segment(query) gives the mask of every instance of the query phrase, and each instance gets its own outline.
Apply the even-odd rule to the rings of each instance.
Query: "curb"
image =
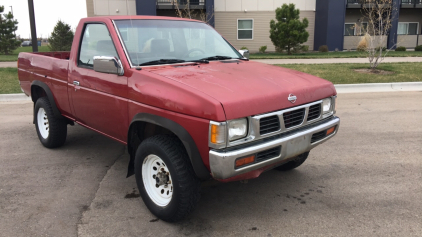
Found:
[[[335,85],[335,87],[337,91],[337,93],[341,94],[350,93],[364,93],[387,92],[394,92],[417,91],[422,91],[422,82],[406,82],[402,83],[377,83],[355,84],[343,84]]]
[[[355,84],[343,84],[335,85],[338,94],[355,93],[364,93],[387,92],[395,92],[418,91],[422,91],[422,82],[406,82],[402,83],[377,83]],[[27,96],[23,93],[19,93],[15,94],[0,94],[0,102],[26,101],[31,101],[31,98]]]
[[[31,98],[27,96],[23,93],[17,93],[15,94],[0,94],[0,102],[5,102],[22,101],[31,101]]]

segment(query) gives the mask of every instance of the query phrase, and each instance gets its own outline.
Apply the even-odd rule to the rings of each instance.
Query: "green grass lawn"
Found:
[[[379,69],[396,72],[391,75],[377,75],[360,73],[353,71],[353,69],[368,68],[367,64],[312,64],[308,65],[302,64],[290,65],[277,65],[287,68],[289,68],[307,73],[326,79],[336,84],[374,83],[403,82],[409,82],[422,81],[422,63],[383,63],[377,68]],[[0,68],[0,94],[21,93],[20,87],[18,79],[17,68]]]
[[[32,52],[32,47],[20,47],[14,51],[13,52],[12,54],[8,55],[0,54],[0,62],[15,61],[17,61],[18,55],[21,52]],[[49,46],[39,46],[38,48],[39,52],[46,52],[50,51],[48,47]]]
[[[0,94],[22,93],[19,83],[18,78],[17,68],[0,68]]]
[[[353,71],[353,69],[369,68],[367,64],[314,64],[306,65],[302,64],[290,65],[277,65],[287,68],[289,68],[307,73],[323,78],[332,82],[335,84],[347,84],[370,83],[409,82],[422,81],[422,63],[383,63],[377,68],[379,69],[396,72],[394,74],[388,75],[379,75],[360,73]]]
[[[263,54],[259,53],[253,54],[250,55],[250,59],[301,59],[324,58],[365,58],[367,55],[363,52],[351,51],[353,52],[329,52],[325,53],[315,52],[300,53],[291,55],[287,55],[287,53],[267,53]],[[395,51],[391,51],[387,53],[387,57],[422,57],[422,51],[407,51],[403,52]]]

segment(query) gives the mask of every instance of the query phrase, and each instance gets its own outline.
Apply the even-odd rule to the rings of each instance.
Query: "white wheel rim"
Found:
[[[47,139],[49,134],[49,123],[47,115],[44,109],[45,108],[39,108],[37,115],[37,123],[39,131],[41,135],[44,139]]]
[[[146,191],[148,195],[155,204],[162,207],[167,206],[170,202],[172,198],[173,190],[173,184],[170,173],[167,166],[161,158],[155,155],[148,155],[145,159],[142,165],[142,177],[144,186]],[[158,187],[156,177],[160,174],[167,174],[168,180],[167,184],[159,186]]]

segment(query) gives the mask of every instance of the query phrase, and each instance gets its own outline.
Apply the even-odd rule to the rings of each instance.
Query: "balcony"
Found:
[[[189,3],[189,8],[193,10],[194,9],[205,9],[205,0],[157,0],[157,9],[174,9],[178,8],[176,7],[178,4],[179,9],[185,9],[187,4]]]
[[[375,0],[347,0],[347,8],[361,8],[363,7],[368,8],[372,8],[375,2],[378,2]],[[389,6],[389,4],[380,4],[381,7],[384,8]],[[422,1],[420,0],[413,0],[416,1]]]
[[[401,0],[401,8],[422,8],[422,0]]]
[[[372,3],[370,3],[375,1],[373,0],[347,0],[347,8],[361,8],[363,7],[368,8],[372,6]],[[401,0],[401,8],[422,8],[422,0]],[[387,6],[387,4],[383,4],[386,6]]]

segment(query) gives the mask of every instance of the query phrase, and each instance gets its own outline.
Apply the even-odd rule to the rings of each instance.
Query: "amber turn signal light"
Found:
[[[238,167],[248,164],[253,163],[255,159],[255,155],[253,155],[248,157],[247,157],[236,160],[236,167]]]
[[[327,130],[326,135],[327,136],[331,134],[335,131],[336,126],[333,127]]]

